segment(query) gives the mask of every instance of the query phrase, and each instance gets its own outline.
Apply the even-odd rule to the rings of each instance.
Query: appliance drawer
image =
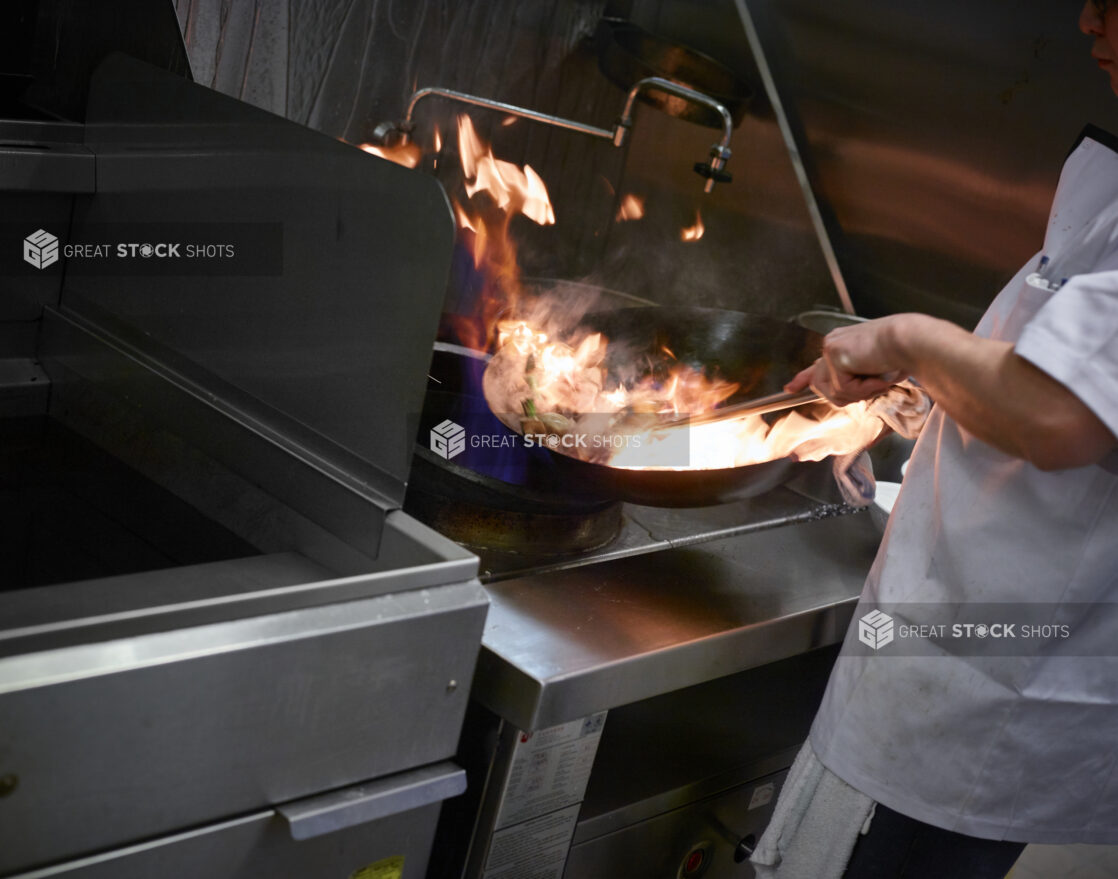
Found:
[[[9,780],[7,795],[0,797],[0,875],[205,824],[449,758],[454,755],[487,607],[484,591],[474,581],[143,635],[0,657],[0,775]]]
[[[460,793],[465,787],[465,773],[452,764],[442,763],[278,809],[263,811],[86,858],[20,874],[13,879],[165,879],[169,877],[220,877],[224,879],[355,879],[423,879],[442,799]]]

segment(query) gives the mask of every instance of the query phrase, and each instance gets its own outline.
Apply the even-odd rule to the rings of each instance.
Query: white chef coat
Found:
[[[811,732],[811,743],[823,764],[851,785],[889,807],[932,825],[983,838],[1046,843],[1080,842],[1118,844],[1118,654],[1118,627],[1099,630],[1082,617],[1068,620],[1077,655],[966,656],[943,650],[931,656],[890,655],[888,645],[870,654],[858,644],[855,619]],[[906,602],[1032,602],[1041,603],[1118,602],[1118,455],[1112,453],[1102,464],[1046,473],[975,438],[936,408],[919,441],[861,600],[884,608]],[[1016,352],[1067,386],[1118,435],[1118,155],[1093,135],[1083,140],[1064,165],[1042,253],[1033,258],[997,297],[976,330],[979,335],[1016,342]]]

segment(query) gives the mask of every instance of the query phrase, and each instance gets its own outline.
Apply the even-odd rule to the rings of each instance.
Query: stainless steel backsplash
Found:
[[[1076,5],[947,0],[935,4],[874,0],[749,0],[785,103],[800,127],[804,154],[832,227],[840,263],[859,312],[871,315],[915,308],[971,325],[1004,281],[1041,245],[1047,209],[1064,155],[1086,121],[1108,128],[1118,108],[1076,25]],[[619,14],[716,57],[760,86],[731,0],[324,0],[299,4],[284,0],[178,0],[178,9],[196,80],[350,142],[368,141],[377,122],[401,117],[409,94],[419,86],[442,85],[610,128],[620,109],[623,91],[600,75],[590,36],[602,13]],[[525,274],[583,280],[655,299],[788,315],[816,303],[838,304],[779,134],[763,96],[733,135],[732,182],[705,196],[692,169],[717,134],[642,107],[628,149],[522,121],[507,127],[493,114],[472,114],[499,157],[533,165],[549,186],[559,223],[553,228],[514,223]],[[459,108],[432,99],[417,110],[420,138],[437,124],[446,139]],[[638,222],[614,222],[619,196],[631,192],[645,197],[647,216]],[[708,232],[699,242],[680,242],[679,229],[693,222],[699,210]],[[456,182],[445,160],[439,175],[453,194]]]

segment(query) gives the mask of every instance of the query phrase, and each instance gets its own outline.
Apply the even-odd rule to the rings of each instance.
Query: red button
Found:
[[[702,866],[704,858],[704,852],[700,849],[696,849],[689,854],[685,862],[684,868],[684,872],[689,874],[697,872]]]

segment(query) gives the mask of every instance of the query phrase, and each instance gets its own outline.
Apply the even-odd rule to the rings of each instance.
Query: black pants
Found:
[[[860,837],[855,845],[843,879],[1003,879],[1016,861],[1024,847],[1023,843],[987,840],[940,829],[897,813],[878,803],[868,833]]]

